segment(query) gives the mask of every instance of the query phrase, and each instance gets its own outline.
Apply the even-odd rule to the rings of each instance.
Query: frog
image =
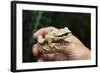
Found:
[[[67,42],[64,40],[72,35],[72,32],[67,28],[69,27],[65,27],[57,30],[52,30],[47,33],[44,37],[42,42],[39,42],[44,52],[45,51],[52,50],[49,48],[53,48],[60,49],[55,45],[59,43],[59,41]]]

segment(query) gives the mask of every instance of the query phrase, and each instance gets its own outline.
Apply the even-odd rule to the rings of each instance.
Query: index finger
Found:
[[[50,26],[51,27],[42,28],[38,30],[38,31],[33,34],[33,38],[37,39],[39,35],[43,36],[49,32],[49,31],[53,30],[57,30],[57,28]]]

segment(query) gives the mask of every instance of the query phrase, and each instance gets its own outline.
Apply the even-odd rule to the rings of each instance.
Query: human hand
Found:
[[[86,59],[90,59],[90,50],[86,47],[85,46],[78,38],[73,35],[72,35],[64,40],[66,40],[67,41],[71,43],[68,45],[66,49],[61,48],[59,51],[60,52],[46,53],[42,53],[42,55],[39,49],[39,44],[37,44],[33,45],[32,50],[33,55],[37,57],[37,61],[52,61],[67,60],[79,60]],[[59,30],[57,28],[51,27],[47,27],[45,28],[39,29],[35,34],[34,32],[33,38],[38,40],[40,43],[42,39],[45,34],[46,34],[51,30]]]

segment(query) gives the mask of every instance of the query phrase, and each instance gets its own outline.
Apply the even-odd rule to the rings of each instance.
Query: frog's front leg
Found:
[[[50,47],[51,48],[55,48],[55,43],[53,43],[53,39],[48,38],[50,39],[48,39],[48,44]]]
[[[53,47],[52,44],[52,39],[50,38],[48,38],[48,42],[47,40],[49,46],[52,47]]]

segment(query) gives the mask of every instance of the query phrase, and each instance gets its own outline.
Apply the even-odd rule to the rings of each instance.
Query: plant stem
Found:
[[[40,11],[38,14],[36,21],[35,25],[34,23],[34,28],[33,33],[36,31],[40,23],[40,22],[43,12]]]

